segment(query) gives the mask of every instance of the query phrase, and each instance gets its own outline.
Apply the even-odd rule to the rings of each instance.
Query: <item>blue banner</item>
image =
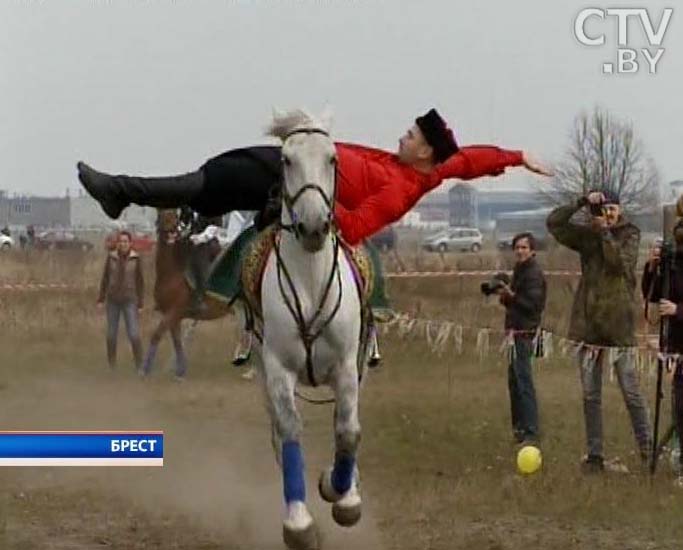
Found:
[[[130,433],[96,432],[0,432],[0,459],[25,459],[62,458],[85,459],[115,459],[136,458],[154,459],[163,458],[163,432],[151,432],[147,433],[135,432]]]

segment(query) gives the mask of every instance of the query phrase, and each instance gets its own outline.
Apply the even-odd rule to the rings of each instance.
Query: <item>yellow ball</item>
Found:
[[[517,459],[517,463],[518,471],[522,474],[529,475],[538,471],[542,464],[542,455],[540,450],[534,446],[525,446],[518,452]]]

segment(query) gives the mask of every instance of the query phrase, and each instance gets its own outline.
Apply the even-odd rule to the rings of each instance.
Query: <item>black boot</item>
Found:
[[[160,208],[174,208],[191,203],[201,192],[204,182],[203,172],[201,170],[182,175],[166,177],[134,177],[123,175],[110,175],[97,171],[80,161],[77,165],[79,179],[90,195],[98,201],[106,214],[114,220],[119,217],[123,209],[132,203]]]

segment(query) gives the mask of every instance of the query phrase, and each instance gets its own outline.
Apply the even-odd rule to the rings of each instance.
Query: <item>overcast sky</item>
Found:
[[[483,2],[452,0],[264,0],[260,1],[0,0],[0,189],[43,195],[62,195],[67,187],[76,190],[75,164],[80,158],[103,170],[124,173],[159,174],[192,171],[211,156],[229,148],[264,142],[262,133],[273,107],[306,107],[315,112],[329,105],[335,113],[334,138],[395,150],[398,138],[420,113],[435,105],[453,126],[460,144],[491,143],[511,148],[525,148],[552,162],[562,156],[574,115],[597,104],[631,120],[666,181],[683,178],[683,7],[674,2],[620,0],[619,7],[647,5],[656,23],[667,5],[675,10],[662,46],[666,49],[656,75],[603,75],[602,63],[616,59],[615,19],[589,21],[588,34],[607,33],[607,45],[592,48],[579,43],[573,35],[574,20],[582,8],[612,6],[600,3],[536,0]],[[526,176],[520,171],[496,180],[496,185],[522,186]],[[644,35],[634,23],[631,47],[644,47]]]

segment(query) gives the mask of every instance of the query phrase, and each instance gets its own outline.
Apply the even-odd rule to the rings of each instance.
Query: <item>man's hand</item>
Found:
[[[523,151],[522,154],[523,165],[530,171],[541,175],[550,177],[554,175],[554,174],[550,168],[545,166],[537,160],[532,157],[525,151]]]
[[[648,259],[647,261],[649,265],[653,267],[657,265],[660,261],[661,257],[661,244],[656,242],[655,242],[649,250]]]
[[[665,316],[672,316],[676,314],[677,308],[676,304],[668,300],[662,299],[659,303],[659,311],[660,315]]]
[[[606,201],[604,194],[601,192],[592,192],[588,194],[587,199],[589,203],[594,204],[602,204]]]
[[[496,293],[499,297],[499,301],[503,306],[507,306],[511,303],[514,298],[515,294],[514,293],[507,284],[502,284],[502,286],[496,289]]]

